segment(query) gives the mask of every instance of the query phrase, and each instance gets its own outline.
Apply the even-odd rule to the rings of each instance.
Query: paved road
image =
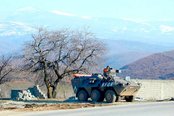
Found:
[[[158,103],[152,103],[134,104],[127,105],[113,106],[100,107],[92,108],[86,108],[70,110],[54,111],[49,111],[29,113],[23,114],[23,116],[95,116],[93,115],[98,116],[174,116],[174,102],[160,102]]]

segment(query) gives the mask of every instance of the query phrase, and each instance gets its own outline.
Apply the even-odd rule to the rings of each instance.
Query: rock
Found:
[[[28,90],[12,90],[11,93],[11,99],[14,100],[23,100],[21,101],[26,100],[35,100],[39,98],[43,99],[47,98],[45,94],[41,91],[38,85],[31,88],[26,89]]]

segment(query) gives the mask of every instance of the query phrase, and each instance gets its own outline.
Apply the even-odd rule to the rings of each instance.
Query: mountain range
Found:
[[[170,51],[159,53],[154,54],[138,60],[134,62],[124,66],[121,68],[122,72],[122,74],[120,74],[120,76],[125,77],[125,76],[129,76],[133,78],[146,79],[174,79],[174,50],[173,50],[171,51]]]

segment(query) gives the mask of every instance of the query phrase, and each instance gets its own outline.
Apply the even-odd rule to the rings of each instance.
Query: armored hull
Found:
[[[74,76],[76,77],[71,80],[73,88],[74,91],[79,101],[87,101],[89,97],[90,98],[91,98],[93,102],[100,102],[104,100],[105,97],[106,102],[110,102],[108,103],[119,101],[120,99],[124,99],[129,102],[131,102],[134,100],[134,96],[140,88],[140,84],[132,81],[128,81],[124,79],[122,79],[118,77],[106,78],[103,76],[99,74],[96,74],[92,75],[76,75]]]

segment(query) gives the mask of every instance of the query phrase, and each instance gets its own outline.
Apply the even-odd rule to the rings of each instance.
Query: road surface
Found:
[[[146,103],[136,104],[138,103],[126,105],[112,106],[99,107],[91,108],[86,108],[66,110],[48,111],[37,112],[25,113],[21,115],[24,116],[174,116],[174,102],[172,101],[170,102],[166,102],[150,103]]]

